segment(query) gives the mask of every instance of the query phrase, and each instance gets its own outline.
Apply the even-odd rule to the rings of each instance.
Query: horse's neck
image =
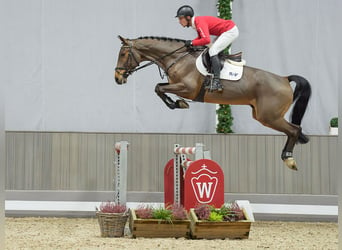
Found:
[[[182,44],[172,44],[171,42],[153,41],[153,43],[149,44],[140,44],[138,47],[142,61],[153,61],[157,63],[157,64],[165,69],[165,67],[166,67],[180,55],[177,53],[171,54],[177,49],[182,47]]]

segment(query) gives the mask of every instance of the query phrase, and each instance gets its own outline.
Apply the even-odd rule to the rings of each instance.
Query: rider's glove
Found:
[[[191,40],[187,40],[186,42],[185,40],[185,45],[186,47],[190,47],[192,45],[192,41]]]

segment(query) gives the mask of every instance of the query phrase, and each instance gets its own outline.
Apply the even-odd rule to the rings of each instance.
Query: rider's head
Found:
[[[178,17],[179,21],[180,24],[184,27],[190,27],[191,25],[191,19],[194,15],[194,12],[192,7],[188,5],[183,5],[178,9],[176,17]]]

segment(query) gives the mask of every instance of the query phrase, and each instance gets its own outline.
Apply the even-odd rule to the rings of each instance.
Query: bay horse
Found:
[[[248,105],[252,108],[252,117],[265,126],[284,133],[287,135],[287,141],[282,151],[281,158],[288,167],[293,170],[297,170],[296,162],[293,156],[293,150],[296,143],[307,143],[310,139],[303,134],[300,125],[309,101],[311,94],[311,87],[308,81],[304,78],[298,75],[280,76],[260,69],[244,66],[243,75],[239,81],[220,80],[224,87],[223,92],[215,92],[204,89],[203,84],[205,78],[196,68],[196,59],[203,52],[195,47],[189,49],[185,45],[185,40],[161,37],[140,37],[136,39],[129,39],[118,36],[122,43],[118,58],[117,65],[115,69],[115,81],[119,84],[123,84],[127,82],[127,77],[136,71],[153,64],[158,65],[166,74],[168,78],[168,82],[164,83],[158,83],[155,88],[156,93],[168,107],[172,109],[179,108],[189,108],[188,103],[183,98],[196,101],[219,104]],[[284,116],[293,102],[294,105],[291,116],[291,122],[286,121]],[[172,93],[182,98],[175,102],[165,93]],[[290,83],[292,81],[297,84],[293,92]],[[150,61],[146,65],[139,66],[142,61]]]

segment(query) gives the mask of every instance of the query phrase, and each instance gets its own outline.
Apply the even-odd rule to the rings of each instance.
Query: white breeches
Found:
[[[210,56],[214,56],[218,54],[226,48],[238,37],[239,33],[237,26],[234,26],[232,29],[221,34],[212,45],[209,50],[209,54]]]

